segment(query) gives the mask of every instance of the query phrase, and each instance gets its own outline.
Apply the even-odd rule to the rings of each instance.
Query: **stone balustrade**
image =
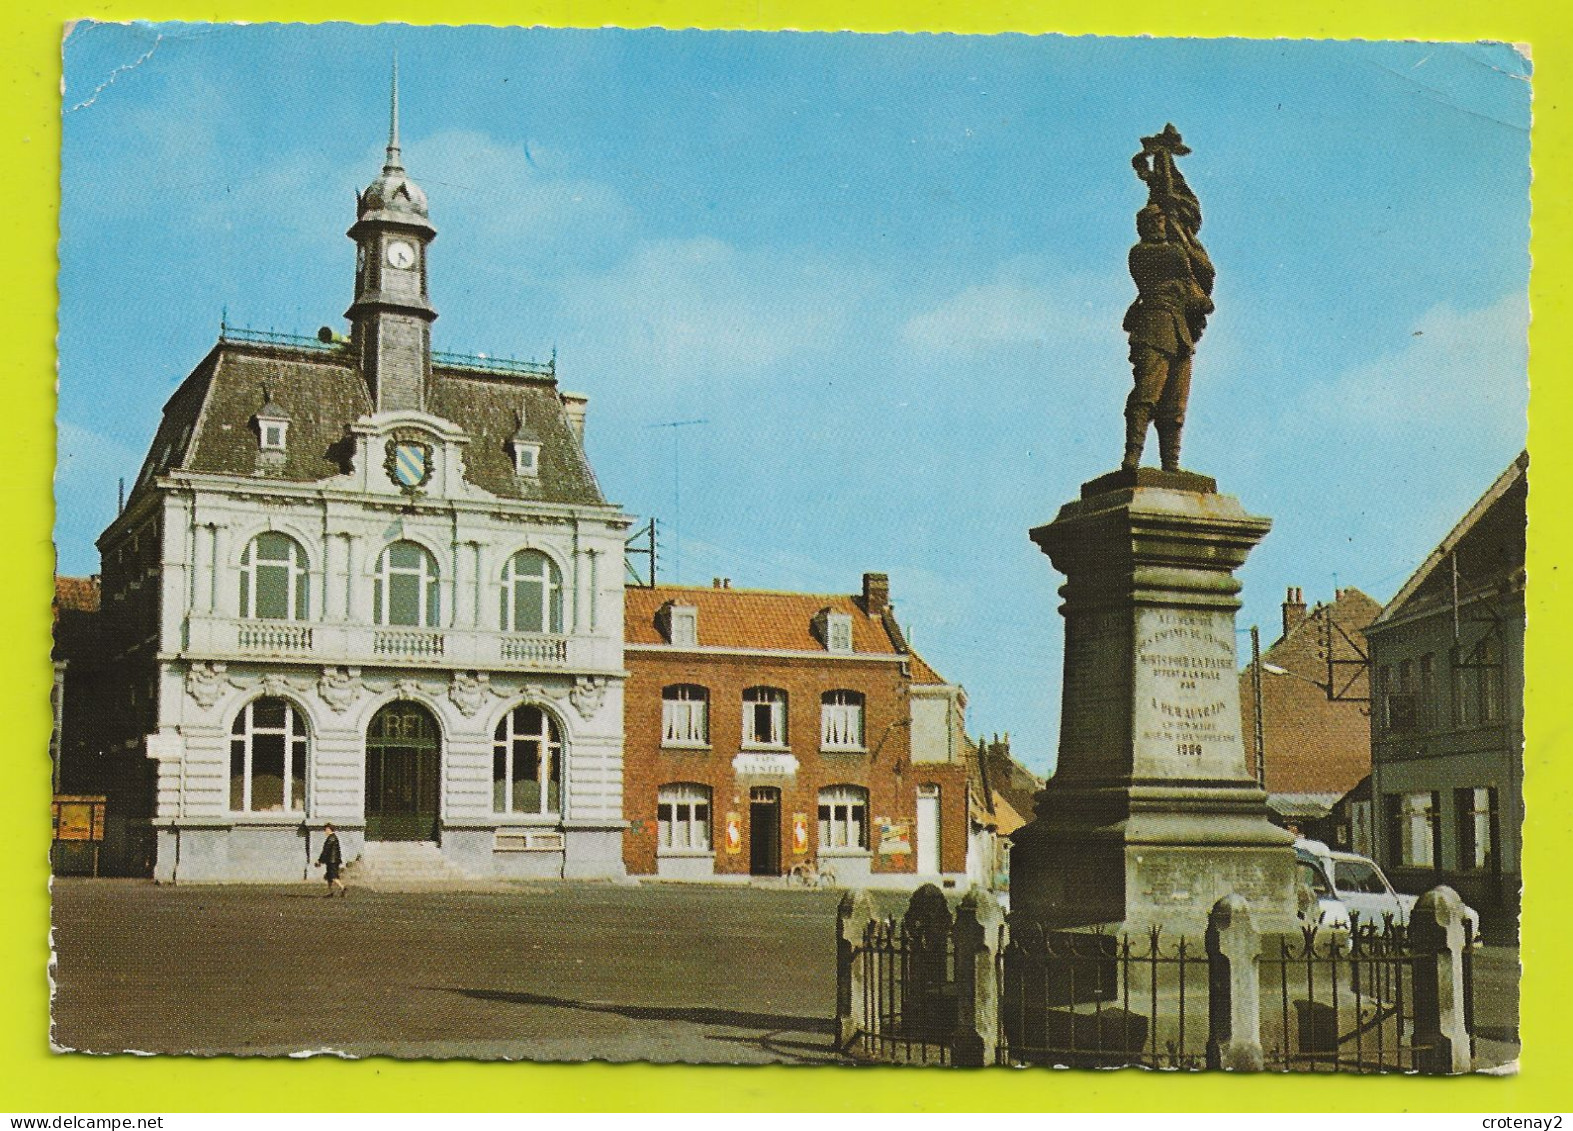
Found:
[[[189,659],[236,661],[248,659],[298,657],[316,662],[352,665],[398,662],[428,663],[488,670],[620,670],[622,642],[616,638],[510,633],[464,628],[431,629],[324,622],[303,623],[191,616],[186,625],[185,644],[178,652]]]

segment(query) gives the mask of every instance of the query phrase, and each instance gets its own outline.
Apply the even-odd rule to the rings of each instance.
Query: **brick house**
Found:
[[[834,870],[839,882],[904,887],[927,881],[961,882],[968,869],[969,774],[962,688],[948,682],[907,646],[891,609],[885,574],[865,574],[860,595],[821,595],[733,589],[719,581],[709,587],[628,588],[626,594],[624,770],[625,864],[630,875],[745,881],[751,876],[778,876],[811,861]]]
[[[1369,715],[1369,679],[1364,630],[1379,614],[1381,605],[1355,587],[1338,589],[1331,603],[1319,603],[1308,609],[1301,588],[1290,587],[1282,607],[1282,635],[1261,654],[1262,722],[1264,783],[1275,818],[1321,840],[1334,836],[1329,817],[1337,803],[1370,772]],[[1239,674],[1242,728],[1249,750],[1256,722],[1252,666],[1248,663]]]

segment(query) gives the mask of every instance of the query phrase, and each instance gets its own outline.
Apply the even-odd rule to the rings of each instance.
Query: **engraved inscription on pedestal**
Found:
[[[1122,747],[1125,736],[1123,730],[1129,717],[1129,613],[1122,610],[1081,613],[1067,619],[1060,754],[1060,772],[1074,774],[1081,766],[1105,762],[1109,750]]]
[[[1140,777],[1224,780],[1248,778],[1241,736],[1232,611],[1145,608],[1137,611],[1134,681],[1134,773]]]

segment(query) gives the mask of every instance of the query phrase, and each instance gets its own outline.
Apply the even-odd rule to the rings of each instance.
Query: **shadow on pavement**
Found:
[[[444,987],[447,991],[474,999],[524,1005],[536,1005],[613,1014],[635,1020],[672,1021],[779,1032],[818,1033],[833,1035],[837,1029],[834,1019],[763,1014],[707,1007],[669,1007],[626,1005],[601,1002],[589,1002],[532,993]]]

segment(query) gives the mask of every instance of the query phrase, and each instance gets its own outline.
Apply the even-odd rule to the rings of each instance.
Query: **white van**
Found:
[[[1360,923],[1373,925],[1378,932],[1384,932],[1389,921],[1407,927],[1417,896],[1396,892],[1374,860],[1356,854],[1332,850],[1325,843],[1301,838],[1295,842],[1297,861],[1312,863],[1321,870],[1336,897]],[[1464,911],[1466,931],[1471,940],[1478,936],[1479,913],[1466,905]]]

